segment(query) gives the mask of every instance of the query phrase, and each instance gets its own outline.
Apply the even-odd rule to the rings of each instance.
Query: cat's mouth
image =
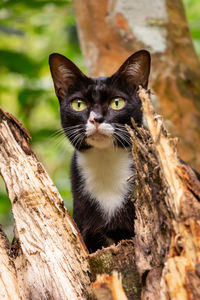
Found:
[[[106,133],[99,132],[101,131],[95,130],[97,131],[87,134],[86,142],[90,145],[99,148],[106,148],[111,146],[112,144],[113,146],[113,139],[112,135],[105,132]]]
[[[113,146],[113,135],[114,129],[111,124],[106,123],[102,123],[97,125],[90,122],[88,122],[86,126],[86,133],[87,137],[86,138],[86,142],[90,145],[99,148],[106,148],[111,146],[112,144]]]
[[[110,139],[111,138],[110,135],[105,134],[97,131],[97,132],[94,133],[87,136],[89,137],[86,138],[94,140],[99,140],[109,138]]]

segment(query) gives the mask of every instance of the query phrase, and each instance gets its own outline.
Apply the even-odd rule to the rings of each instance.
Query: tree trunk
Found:
[[[12,210],[15,221],[15,244],[13,258],[6,254],[4,247],[0,245],[3,256],[9,267],[11,277],[16,276],[21,299],[88,299],[91,292],[89,274],[89,265],[86,258],[88,254],[78,230],[63,205],[63,201],[51,180],[41,164],[32,151],[28,143],[29,135],[26,131],[12,116],[1,111],[0,114],[1,123],[0,138],[0,172],[5,182],[9,197],[12,204]],[[14,293],[5,299],[17,299]],[[8,274],[7,270],[2,269],[2,265],[0,264],[2,274]],[[15,279],[11,281],[16,284]],[[8,265],[8,261],[13,262]],[[9,288],[9,284],[5,285]]]
[[[143,108],[147,122],[150,134],[146,131],[135,127],[135,131],[129,131],[132,137],[133,147],[133,157],[136,169],[136,185],[135,189],[136,203],[136,211],[137,217],[135,221],[135,248],[137,268],[143,281],[142,299],[198,299],[200,295],[199,293],[200,279],[199,272],[200,242],[200,201],[200,184],[191,168],[187,165],[181,164],[177,157],[176,144],[176,140],[169,139],[166,131],[160,118],[155,113],[148,94],[145,90],[140,89],[139,94],[143,104]]]
[[[150,85],[155,92],[154,101],[157,107],[166,118],[168,127],[174,136],[179,136],[182,143],[179,147],[179,153],[182,158],[190,163],[195,168],[200,170],[200,157],[198,154],[200,146],[200,105],[199,101],[200,97],[200,87],[199,83],[200,73],[200,64],[194,49],[187,23],[183,5],[181,0],[143,0],[139,1],[133,0],[104,0],[100,1],[86,0],[84,1],[74,0],[75,11],[77,16],[77,21],[81,46],[85,57],[88,74],[92,76],[109,75],[116,71],[123,61],[135,51],[144,48],[149,50],[152,56],[152,71]]]

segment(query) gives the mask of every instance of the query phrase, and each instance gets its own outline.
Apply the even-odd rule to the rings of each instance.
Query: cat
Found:
[[[50,69],[54,84],[56,94],[59,100],[61,122],[64,132],[74,148],[74,152],[71,165],[71,182],[73,198],[73,217],[82,235],[84,241],[90,253],[124,239],[131,239],[134,235],[134,205],[130,198],[133,187],[133,180],[134,168],[131,153],[131,145],[128,132],[125,127],[125,123],[132,127],[131,118],[132,116],[138,126],[142,126],[142,117],[141,102],[137,93],[139,85],[147,89],[151,60],[149,52],[145,50],[140,50],[131,55],[112,76],[106,77],[90,78],[83,74],[74,63],[62,55],[55,53],[51,54],[49,58]],[[132,176],[131,180],[126,180]]]

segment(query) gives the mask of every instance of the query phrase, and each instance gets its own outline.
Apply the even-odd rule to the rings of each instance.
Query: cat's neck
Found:
[[[83,179],[83,188],[84,192],[90,195],[90,198],[98,204],[103,214],[107,216],[109,219],[122,207],[126,197],[124,196],[129,192],[130,184],[126,181],[133,174],[132,165],[132,160],[131,155],[129,149],[120,148],[118,147],[110,147],[105,149],[91,148],[82,152],[77,152],[77,162],[81,175]]]

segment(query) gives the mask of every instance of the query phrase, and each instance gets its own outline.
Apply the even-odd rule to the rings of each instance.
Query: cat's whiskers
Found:
[[[119,142],[128,152],[127,146],[124,145],[124,142],[128,144],[128,146],[131,146],[131,143],[130,138],[128,134],[129,133],[124,130],[118,131],[115,129],[114,135],[117,141],[119,141]]]
[[[130,136],[128,132],[124,130],[120,129],[117,129],[116,132],[120,133],[127,137],[128,138],[130,138]]]
[[[112,123],[112,126],[113,124],[115,129],[114,132],[114,136],[119,143],[128,151],[127,147],[124,143],[128,144],[128,146],[131,146],[131,143],[130,136],[124,125],[116,123]]]
[[[53,143],[55,148],[61,147],[60,146],[65,139],[66,141],[66,134],[70,139],[74,139],[76,135],[80,133],[80,131],[84,131],[83,127],[80,123],[79,125],[70,126],[62,128],[56,131],[52,134],[50,135],[50,139]]]
[[[62,135],[58,137],[57,136],[57,141],[55,141],[55,143],[54,148],[57,149],[59,148],[63,141],[66,141],[66,138],[64,134]]]
[[[123,140],[121,136],[120,134],[119,136],[119,134],[115,132],[114,137],[115,135],[116,140],[122,145],[124,149],[128,152],[128,150],[126,146],[124,145]]]
[[[84,134],[80,134],[80,135],[77,140],[75,144],[75,148],[76,146],[78,150],[82,142],[85,137],[85,135]]]
[[[81,133],[85,130],[83,129],[84,128],[80,129],[71,130],[67,132],[66,133],[68,137],[70,137],[77,134]]]
[[[82,144],[83,141],[85,137],[85,134],[82,134],[83,138],[82,136],[82,140],[80,137],[80,141],[78,145],[77,144],[78,147],[77,148],[79,149],[81,144]]]
[[[64,131],[64,129],[62,128],[58,130],[53,133],[49,136],[51,138],[58,135],[62,134]]]
[[[80,143],[82,139],[81,140],[82,135],[80,132],[73,140],[72,142],[75,148],[76,148],[77,145],[80,144]]]
[[[82,142],[85,137],[85,130],[82,126],[82,128],[78,128],[73,130],[72,129],[67,131],[66,133],[71,142],[74,146],[76,149],[77,145],[79,148]]]

